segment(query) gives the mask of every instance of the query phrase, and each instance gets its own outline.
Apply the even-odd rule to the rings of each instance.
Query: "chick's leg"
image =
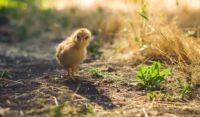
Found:
[[[77,73],[75,74],[79,74],[76,68],[77,67],[73,67],[73,70]]]
[[[72,77],[74,77],[74,69],[72,67]]]
[[[77,67],[72,67],[74,68],[70,68],[69,71],[73,71],[74,72],[75,70],[76,74],[79,74],[76,68]]]
[[[73,78],[70,73],[71,70],[69,69],[67,69],[68,74],[70,79],[74,79]]]
[[[69,71],[72,71],[72,68],[70,68]]]

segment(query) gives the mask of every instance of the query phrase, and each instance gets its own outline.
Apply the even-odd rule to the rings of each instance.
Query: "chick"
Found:
[[[81,29],[76,30],[71,36],[67,38],[62,42],[58,45],[56,52],[56,58],[59,63],[66,69],[70,78],[73,79],[75,71],[78,75],[78,73],[76,69],[76,66],[86,59],[87,53],[86,47],[89,45],[91,37],[91,33],[88,29],[84,28],[79,28]],[[72,75],[71,77],[70,72],[72,69]]]

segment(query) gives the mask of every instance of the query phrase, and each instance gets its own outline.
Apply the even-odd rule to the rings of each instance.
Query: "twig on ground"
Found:
[[[148,110],[151,109],[155,101],[155,98],[153,98],[153,100],[151,104],[148,109]]]
[[[88,99],[84,97],[77,94],[72,94],[75,96],[81,98],[85,100],[89,100]]]
[[[0,80],[4,80],[17,83],[25,85],[23,84],[25,83],[16,81],[6,79],[4,78],[0,78]]]
[[[88,101],[88,99],[79,99],[75,100],[72,101],[76,102],[83,101]]]
[[[56,98],[57,97],[53,97],[54,99],[54,103],[55,101],[56,106],[58,106],[58,102]]]
[[[77,88],[73,95],[72,96],[71,100],[75,99],[74,98],[74,97],[80,88],[81,87],[81,83],[80,83]]]
[[[148,117],[147,111],[146,113],[144,106],[142,109],[145,115],[145,117]]]
[[[25,116],[23,111],[21,110],[19,111],[21,116]]]

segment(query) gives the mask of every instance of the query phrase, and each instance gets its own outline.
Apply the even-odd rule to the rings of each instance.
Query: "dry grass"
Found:
[[[174,63],[183,62],[186,66],[186,63],[189,63],[198,64],[199,52],[199,47],[195,41],[193,37],[189,37],[184,34],[182,30],[177,26],[175,21],[171,21],[173,22],[167,22],[163,24],[156,24],[156,29],[152,33],[147,36],[145,36],[145,41],[149,47],[147,54],[147,56],[151,56],[157,59],[161,59],[161,60],[165,58],[170,59],[172,63]]]
[[[199,41],[198,43],[199,35],[198,37],[199,32],[198,28],[190,28],[191,30],[195,29],[196,36],[192,36],[187,32],[180,27],[179,22],[183,23],[186,18],[185,14],[190,14],[189,11],[192,12],[191,10],[187,10],[187,12],[184,12],[184,10],[189,9],[185,4],[179,5],[179,14],[177,15],[184,17],[183,20],[177,19],[175,15],[173,16],[167,17],[167,14],[163,14],[157,10],[153,9],[153,10],[149,9],[147,10],[148,16],[149,21],[148,21],[141,17],[138,13],[144,4],[140,3],[128,3],[126,10],[119,12],[115,17],[120,17],[120,23],[118,18],[113,19],[115,20],[106,20],[107,24],[100,27],[103,31],[101,35],[106,34],[104,35],[109,35],[105,32],[113,32],[114,36],[111,38],[114,40],[114,44],[106,47],[113,49],[119,46],[121,47],[121,51],[113,51],[107,50],[110,52],[104,55],[111,58],[109,59],[113,59],[115,58],[125,60],[123,59],[141,60],[150,59],[155,60],[164,61],[170,64],[178,65],[180,74],[184,77],[189,72],[184,72],[184,70],[192,72],[192,80],[193,84],[199,84],[199,77],[198,70],[199,66],[200,50]],[[128,31],[125,33],[123,33],[122,27]],[[132,22],[133,26],[129,26],[130,22]],[[139,5],[140,9],[135,10]],[[146,3],[147,7],[151,3]],[[102,37],[108,39],[110,39],[106,36]],[[134,41],[136,37],[139,41]],[[113,56],[109,56],[111,52]],[[116,28],[116,25],[120,27]],[[113,30],[110,29],[116,29],[115,31]],[[196,13],[196,11],[193,12]]]

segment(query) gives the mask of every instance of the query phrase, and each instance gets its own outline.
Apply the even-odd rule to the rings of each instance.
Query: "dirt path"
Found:
[[[71,105],[75,105],[84,104],[93,106],[95,111],[96,116],[160,116],[178,116],[193,117],[200,116],[200,104],[191,102],[181,102],[149,101],[144,91],[134,91],[134,85],[137,83],[134,76],[139,69],[140,62],[135,63],[122,61],[117,61],[107,62],[100,60],[87,60],[78,67],[80,75],[76,75],[75,80],[67,80],[66,73],[62,67],[58,64],[54,58],[54,50],[51,51],[52,59],[43,59],[45,58],[34,56],[37,54],[28,55],[24,56],[17,52],[14,54],[7,54],[10,52],[5,52],[8,48],[1,49],[0,60],[0,71],[11,71],[13,78],[7,80],[12,80],[12,82],[5,80],[6,87],[0,87],[0,116],[12,117],[27,116],[46,116],[48,112],[47,107],[56,106],[56,101],[59,104],[67,102]],[[93,67],[97,67],[101,71],[100,76],[95,77],[90,75],[88,71],[92,70]],[[15,48],[21,50],[15,45],[9,47],[11,50]],[[108,72],[109,67],[113,68],[115,71]],[[43,46],[40,52],[48,48]],[[43,102],[37,103],[42,100],[46,100]],[[35,48],[40,45],[36,44]],[[27,52],[27,49],[23,50]]]

